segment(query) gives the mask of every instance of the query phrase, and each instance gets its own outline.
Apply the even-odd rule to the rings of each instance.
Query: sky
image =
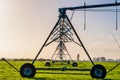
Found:
[[[34,58],[40,49],[50,32],[56,23],[58,19],[59,14],[58,9],[64,7],[84,6],[84,1],[86,2],[86,5],[100,4],[107,3],[111,3],[115,2],[115,0],[0,0],[0,58],[4,57],[5,58]],[[86,29],[84,32],[84,12],[82,11],[75,11],[73,17],[71,21],[79,36],[89,53],[91,57],[91,58],[98,57],[103,57],[115,59],[120,59],[120,49],[111,34],[111,31],[114,35],[120,44],[120,16],[118,11],[118,30],[115,30],[116,24],[116,17],[115,12],[90,12],[86,11]],[[81,60],[85,59],[89,59],[88,58],[85,53],[81,47],[73,44],[71,45],[68,44],[68,48],[69,52],[73,59],[76,59],[77,54],[80,54],[80,58]],[[55,49],[55,44],[51,44],[50,46],[46,47],[45,48],[41,53],[38,58],[51,58],[52,55]],[[70,19],[73,11],[67,11],[67,14]],[[117,7],[110,7],[108,8],[100,8],[103,9],[114,9]],[[120,2],[120,0],[117,1]],[[117,8],[120,9],[120,7]]]

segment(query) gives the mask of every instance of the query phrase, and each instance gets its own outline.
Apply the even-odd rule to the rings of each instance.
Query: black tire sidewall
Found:
[[[45,65],[46,66],[51,66],[50,62],[46,62]]]
[[[77,62],[73,62],[72,66],[75,67],[79,66],[78,65]]]
[[[20,69],[20,75],[23,77],[34,77],[35,73],[36,73],[36,69],[35,68],[32,64],[28,63],[26,63],[22,65]],[[31,74],[29,75],[24,74],[24,72],[25,68],[29,68],[31,70]]]
[[[106,75],[106,71],[105,67],[99,64],[95,65],[94,65],[91,70],[90,73],[92,78],[100,78],[104,79]],[[98,69],[102,71],[102,75],[100,76],[96,76],[95,74],[95,70]]]

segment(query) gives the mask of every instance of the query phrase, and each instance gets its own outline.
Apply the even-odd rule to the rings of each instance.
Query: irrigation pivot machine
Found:
[[[2,59],[5,61],[19,72],[22,77],[34,77],[36,73],[36,70],[40,70],[39,69],[39,68],[37,68],[35,68],[34,64],[42,50],[43,50],[44,47],[54,42],[58,42],[58,45],[51,59],[55,56],[55,55],[57,51],[57,55],[59,59],[59,61],[64,61],[65,55],[68,55],[70,59],[72,59],[65,45],[66,42],[73,42],[79,46],[82,47],[89,59],[93,66],[91,69],[89,69],[91,77],[94,78],[100,78],[104,79],[105,78],[107,73],[111,71],[119,65],[120,63],[116,65],[108,71],[106,69],[103,65],[99,64],[94,64],[94,63],[91,58],[88,52],[85,47],[76,31],[66,13],[67,10],[75,11],[73,10],[82,10],[92,8],[109,7],[115,6],[119,6],[120,4],[120,3],[116,1],[115,3],[104,4],[90,5],[79,6],[75,7],[71,7],[59,8],[59,18],[56,24],[55,25],[47,38],[39,51],[32,62],[33,63],[26,63],[21,66],[20,70],[17,69],[10,63],[4,58]],[[41,68],[40,69],[47,70],[49,69],[50,70],[75,70],[72,68],[73,69],[65,68]],[[74,62],[73,60],[72,66],[75,67],[79,66],[78,65],[77,62]],[[78,41],[78,42],[75,41],[72,36],[73,36],[73,34],[75,35]],[[50,66],[50,62],[46,62],[45,66]],[[48,40],[50,40],[51,38],[51,41],[48,42]],[[67,54],[64,53],[67,52]],[[74,68],[76,69],[78,68]]]

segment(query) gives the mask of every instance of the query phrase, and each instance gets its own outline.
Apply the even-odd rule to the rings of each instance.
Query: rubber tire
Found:
[[[79,66],[78,65],[78,63],[77,62],[73,62],[72,66],[75,67]]]
[[[51,66],[50,62],[46,62],[45,65],[46,66]]]
[[[35,77],[34,76],[36,73],[36,68],[34,67],[35,66],[29,63],[26,63],[22,65],[20,69],[20,75],[23,77],[29,77],[27,78],[31,77]]]
[[[99,64],[95,65],[94,65],[90,71],[90,74],[92,78],[96,78],[103,79],[106,77],[106,71],[105,67]]]

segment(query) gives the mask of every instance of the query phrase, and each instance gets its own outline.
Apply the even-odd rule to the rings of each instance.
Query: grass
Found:
[[[30,78],[22,78],[19,73],[5,62],[4,61],[0,61],[0,80],[93,80],[90,75],[90,72],[88,71],[68,71],[54,70],[56,71],[49,70],[45,71],[47,70],[37,71],[37,72],[35,76],[36,77]],[[119,73],[120,75],[120,68],[118,65],[118,67],[114,69],[114,70],[107,74],[106,78],[104,79],[107,80],[119,80],[120,78]],[[94,64],[101,64],[105,66],[107,70],[107,71],[113,67],[113,66],[117,64],[114,62],[97,62]],[[20,69],[21,65],[25,63],[31,63],[31,61],[10,61],[13,65],[17,67],[17,69]],[[89,62],[80,62],[78,68],[89,68],[89,70],[92,66],[93,65]],[[63,67],[72,68],[71,64],[60,64],[56,63],[50,66],[53,67],[58,67],[56,68]],[[44,68],[45,66],[44,67],[45,62],[42,62],[42,63],[38,61],[36,61],[34,65],[35,65],[36,68]]]

